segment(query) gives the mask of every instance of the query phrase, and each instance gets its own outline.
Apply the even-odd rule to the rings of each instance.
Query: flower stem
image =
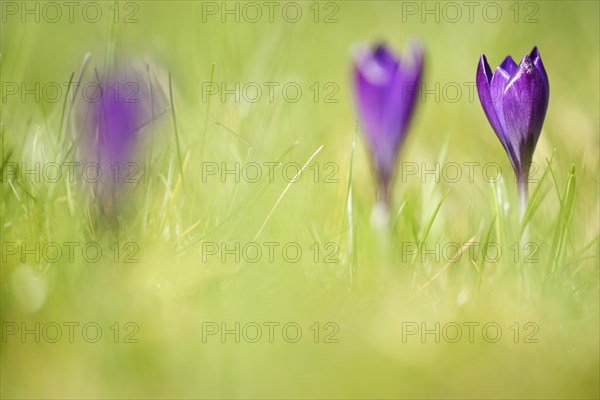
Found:
[[[376,203],[372,211],[371,216],[371,222],[372,226],[387,230],[389,224],[390,202],[389,182],[381,181],[377,188],[376,199]]]
[[[528,203],[528,177],[525,173],[524,176],[520,176],[518,180],[518,189],[519,201],[520,219],[519,217],[520,224],[523,224]],[[528,228],[524,225],[521,238],[524,241],[526,241],[528,237]]]
[[[519,199],[520,215],[520,219],[522,223],[527,208],[528,202],[528,183],[526,178],[520,178],[518,184]]]

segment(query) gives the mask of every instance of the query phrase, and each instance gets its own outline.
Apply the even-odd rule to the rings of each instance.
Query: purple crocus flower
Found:
[[[477,71],[477,85],[479,97],[485,113],[493,129],[507,152],[516,174],[521,204],[521,211],[524,212],[527,202],[528,178],[530,166],[535,148],[540,134],[547,110],[549,97],[549,87],[548,78],[537,48],[535,46],[530,54],[525,55],[518,66],[513,60],[511,56],[507,56],[493,74],[484,55],[481,56]]]
[[[132,186],[141,179],[141,167],[136,163],[142,136],[154,120],[164,113],[164,97],[162,92],[148,72],[140,68],[118,66],[104,76],[96,75],[94,81],[86,86],[97,89],[83,92],[84,102],[81,115],[82,140],[84,155],[88,163],[94,163],[101,176],[94,188],[94,194],[105,214],[113,216],[125,194],[119,195],[125,186]]]
[[[397,156],[406,134],[418,96],[423,68],[423,48],[418,45],[412,45],[411,60],[405,59],[401,60],[384,45],[380,44],[373,49],[364,49],[358,53],[355,59],[354,78],[359,118],[370,148],[375,171],[378,181],[379,202],[387,208],[389,204],[390,188]]]
[[[90,133],[94,140],[93,150],[96,154],[96,159],[104,173],[110,168],[117,166],[121,168],[133,159],[137,135],[143,124],[148,121],[149,116],[148,99],[140,99],[140,87],[144,81],[132,75],[128,76],[121,73],[112,75],[98,84],[99,95],[91,102]]]

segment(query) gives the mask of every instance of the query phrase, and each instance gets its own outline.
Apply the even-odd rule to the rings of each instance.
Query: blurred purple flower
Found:
[[[81,111],[80,123],[84,156],[87,162],[96,164],[100,177],[94,188],[95,196],[106,214],[114,214],[119,206],[120,200],[127,194],[119,195],[125,183],[139,183],[142,169],[137,163],[142,137],[149,125],[166,111],[166,103],[164,93],[154,76],[150,76],[150,68],[146,65],[146,71],[141,67],[119,66],[110,73],[103,77],[96,74],[94,82],[87,85],[88,89],[94,87],[96,91],[86,90],[82,92],[85,102]]]
[[[149,99],[141,98],[140,84],[144,81],[133,75],[128,76],[115,74],[97,85],[99,93],[96,101],[91,102],[91,109],[88,134],[92,139],[96,160],[103,170],[115,166],[122,167],[133,159],[136,141],[136,136],[140,128],[151,118],[150,114]]]
[[[379,201],[387,206],[389,202],[390,187],[393,176],[395,163],[410,122],[418,96],[423,68],[423,48],[419,45],[413,45],[411,51],[411,60],[401,60],[384,45],[380,44],[373,49],[364,49],[356,55],[354,72],[355,86],[359,119],[369,144],[379,187]]]
[[[511,56],[507,56],[493,74],[484,55],[481,56],[477,71],[477,86],[480,100],[484,111],[492,127],[507,152],[516,174],[522,207],[526,206],[527,198],[527,185],[529,170],[535,148],[540,134],[547,110],[549,97],[549,88],[548,77],[536,46],[529,55],[525,55],[518,66],[513,60]]]

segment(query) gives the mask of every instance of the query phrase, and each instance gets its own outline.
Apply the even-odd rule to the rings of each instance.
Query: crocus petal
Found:
[[[495,97],[493,103],[498,119],[499,127],[496,133],[507,153],[512,164],[515,168],[519,168],[519,150],[518,143],[515,142],[509,130],[507,130],[503,100],[505,88],[508,84],[510,77],[502,68],[498,67],[492,81],[491,90]]]
[[[408,60],[404,59],[399,65],[387,93],[387,100],[383,105],[383,116],[381,128],[381,132],[388,132],[387,140],[380,142],[378,151],[382,154],[383,167],[388,170],[384,171],[386,176],[391,176],[393,166],[401,144],[405,137],[406,132],[410,123],[418,96],[423,68],[423,52],[421,46],[415,46],[412,50],[412,59]]]
[[[513,165],[518,164],[518,159],[517,152],[509,137],[507,137],[504,122],[502,106],[502,96],[505,87],[508,83],[510,78],[509,72],[499,66],[493,76],[485,55],[482,55],[479,62],[477,72],[477,85],[478,93],[484,112],[494,131],[508,154]],[[509,64],[507,57],[504,63]]]
[[[140,66],[135,60],[125,64],[115,65],[110,72],[104,75],[96,74],[93,82],[98,91],[96,97],[87,101],[78,104],[78,120],[79,128],[82,132],[82,155],[89,161],[97,163],[103,171],[110,171],[110,168],[125,168],[127,163],[135,161],[141,137],[147,132],[144,128],[163,113],[167,103],[165,95],[159,82],[158,75],[150,74],[148,65]]]
[[[388,133],[382,132],[385,118],[384,111],[387,100],[389,88],[393,82],[395,70],[390,70],[388,65],[380,64],[378,58],[368,55],[358,62],[355,69],[355,83],[357,95],[357,100],[359,112],[364,129],[368,139],[373,147],[378,147],[377,143],[382,140],[385,142]]]
[[[544,79],[533,63],[529,55],[525,55],[519,66],[519,70],[506,87],[502,102],[506,130],[510,133],[510,139],[514,146],[518,146],[520,166],[531,161],[531,157],[541,131],[547,107],[547,96]]]
[[[493,76],[490,86],[490,92],[492,104],[496,113],[498,122],[498,126],[492,125],[498,137],[506,150],[511,161],[515,166],[518,165],[518,148],[514,142],[506,127],[505,118],[503,107],[503,98],[506,86],[507,86],[510,80],[510,76],[505,70],[498,66]]]
[[[540,73],[544,82],[545,89],[546,95],[546,103],[549,98],[549,83],[547,74],[545,69],[540,55],[537,46],[535,46],[530,54],[530,58],[537,69]]]
[[[485,113],[494,130],[498,133],[501,132],[501,127],[499,123],[493,103],[493,98],[490,89],[490,84],[493,76],[485,55],[482,55],[478,64],[476,80],[479,98]]]
[[[386,49],[381,44],[373,51],[367,48],[362,48],[355,53],[355,64],[356,74],[360,74],[362,78],[370,84],[381,86],[387,86],[392,79],[399,65],[395,55]]]
[[[480,58],[480,61],[478,65],[478,87],[479,85],[479,79],[481,76],[482,82],[483,83],[484,82],[488,84],[488,91],[489,89],[489,85],[491,81],[493,74],[490,68],[485,55],[483,53]]]
[[[508,55],[500,65],[501,68],[508,73],[511,77],[515,75],[518,70],[518,66],[510,55]]]
[[[100,96],[100,101],[95,111],[100,143],[99,151],[103,161],[109,164],[116,163],[122,163],[128,159],[129,155],[137,128],[141,125],[143,115],[140,109],[139,104],[128,100],[124,95],[125,91],[124,87],[128,82],[114,81],[104,83]],[[115,91],[111,88],[119,88]]]
[[[399,62],[397,57],[383,44],[379,44],[375,49],[373,53],[373,58],[376,63],[382,68],[389,73],[393,74],[399,66]]]

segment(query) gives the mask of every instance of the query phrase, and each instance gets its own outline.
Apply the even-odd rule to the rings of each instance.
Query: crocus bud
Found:
[[[93,85],[87,85],[96,88],[97,93],[91,96],[92,90],[88,90],[83,107],[81,107],[80,128],[82,132],[82,151],[86,162],[96,164],[97,170],[101,175],[94,188],[94,193],[104,213],[114,215],[122,196],[118,196],[125,185],[134,186],[140,179],[142,174],[137,155],[142,136],[147,133],[153,121],[165,113],[165,98],[162,90],[148,68],[135,68],[131,66],[117,66],[110,73],[103,75],[96,73]]]
[[[410,59],[400,59],[388,49],[385,45],[381,44],[372,49],[364,49],[356,53],[354,74],[357,103],[358,115],[369,146],[378,183],[379,201],[387,207],[389,202],[390,188],[394,173],[394,168],[399,151],[405,137],[417,101],[423,67],[423,50],[421,46],[417,45],[412,46]]]
[[[477,85],[479,97],[485,113],[491,125],[507,153],[516,174],[521,201],[522,211],[527,202],[527,185],[529,170],[536,144],[540,135],[548,106],[549,94],[549,87],[548,78],[540,56],[536,46],[529,55],[525,55],[518,66],[508,55],[493,74],[484,55],[481,56],[477,71]]]

